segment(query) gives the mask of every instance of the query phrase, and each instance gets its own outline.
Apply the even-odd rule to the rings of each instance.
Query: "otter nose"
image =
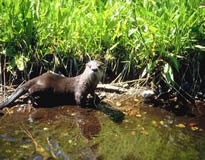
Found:
[[[92,68],[92,71],[97,72],[99,70],[96,68]]]

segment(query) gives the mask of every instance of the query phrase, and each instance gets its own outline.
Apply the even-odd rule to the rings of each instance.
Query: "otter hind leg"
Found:
[[[41,85],[33,85],[29,90],[29,97],[28,95],[29,99],[34,106],[38,106],[39,105],[37,99],[35,98],[39,98],[42,92],[43,93],[45,89],[44,87],[43,89]]]

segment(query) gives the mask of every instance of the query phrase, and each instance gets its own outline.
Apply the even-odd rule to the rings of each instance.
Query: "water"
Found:
[[[23,110],[18,107],[10,109],[5,115],[0,117],[0,159],[8,160],[12,159],[33,159],[37,160],[46,159],[75,160],[92,160],[96,159],[101,160],[156,160],[171,160],[175,159],[180,160],[201,160],[205,159],[205,133],[202,122],[204,116],[198,117],[190,117],[184,116],[178,117],[173,114],[163,109],[152,107],[151,105],[145,104],[139,99],[135,97],[120,96],[115,98],[108,98],[100,105],[98,109],[86,108],[82,108],[75,106],[64,106],[52,108],[37,108],[29,111],[29,109]]]

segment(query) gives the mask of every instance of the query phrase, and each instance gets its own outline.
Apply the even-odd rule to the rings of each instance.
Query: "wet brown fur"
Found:
[[[97,85],[101,79],[102,77],[103,71],[102,69],[103,63],[98,61],[91,61],[86,64],[86,67],[83,73],[75,77],[65,77],[51,72],[47,72],[35,78],[28,81],[17,89],[8,99],[7,101],[1,104],[0,103],[0,108],[3,108],[8,106],[12,103],[18,98],[26,93],[28,93],[31,98],[31,99],[36,98],[44,99],[47,103],[58,104],[71,104],[84,105],[88,94],[95,95],[94,91],[95,91]]]

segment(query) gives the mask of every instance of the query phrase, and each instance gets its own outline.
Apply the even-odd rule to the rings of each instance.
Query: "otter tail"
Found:
[[[24,88],[18,88],[20,89],[16,89],[18,90],[12,94],[12,95],[8,97],[7,101],[6,101],[1,104],[0,105],[0,109],[1,109],[8,106],[18,98],[23,95],[26,91]]]

